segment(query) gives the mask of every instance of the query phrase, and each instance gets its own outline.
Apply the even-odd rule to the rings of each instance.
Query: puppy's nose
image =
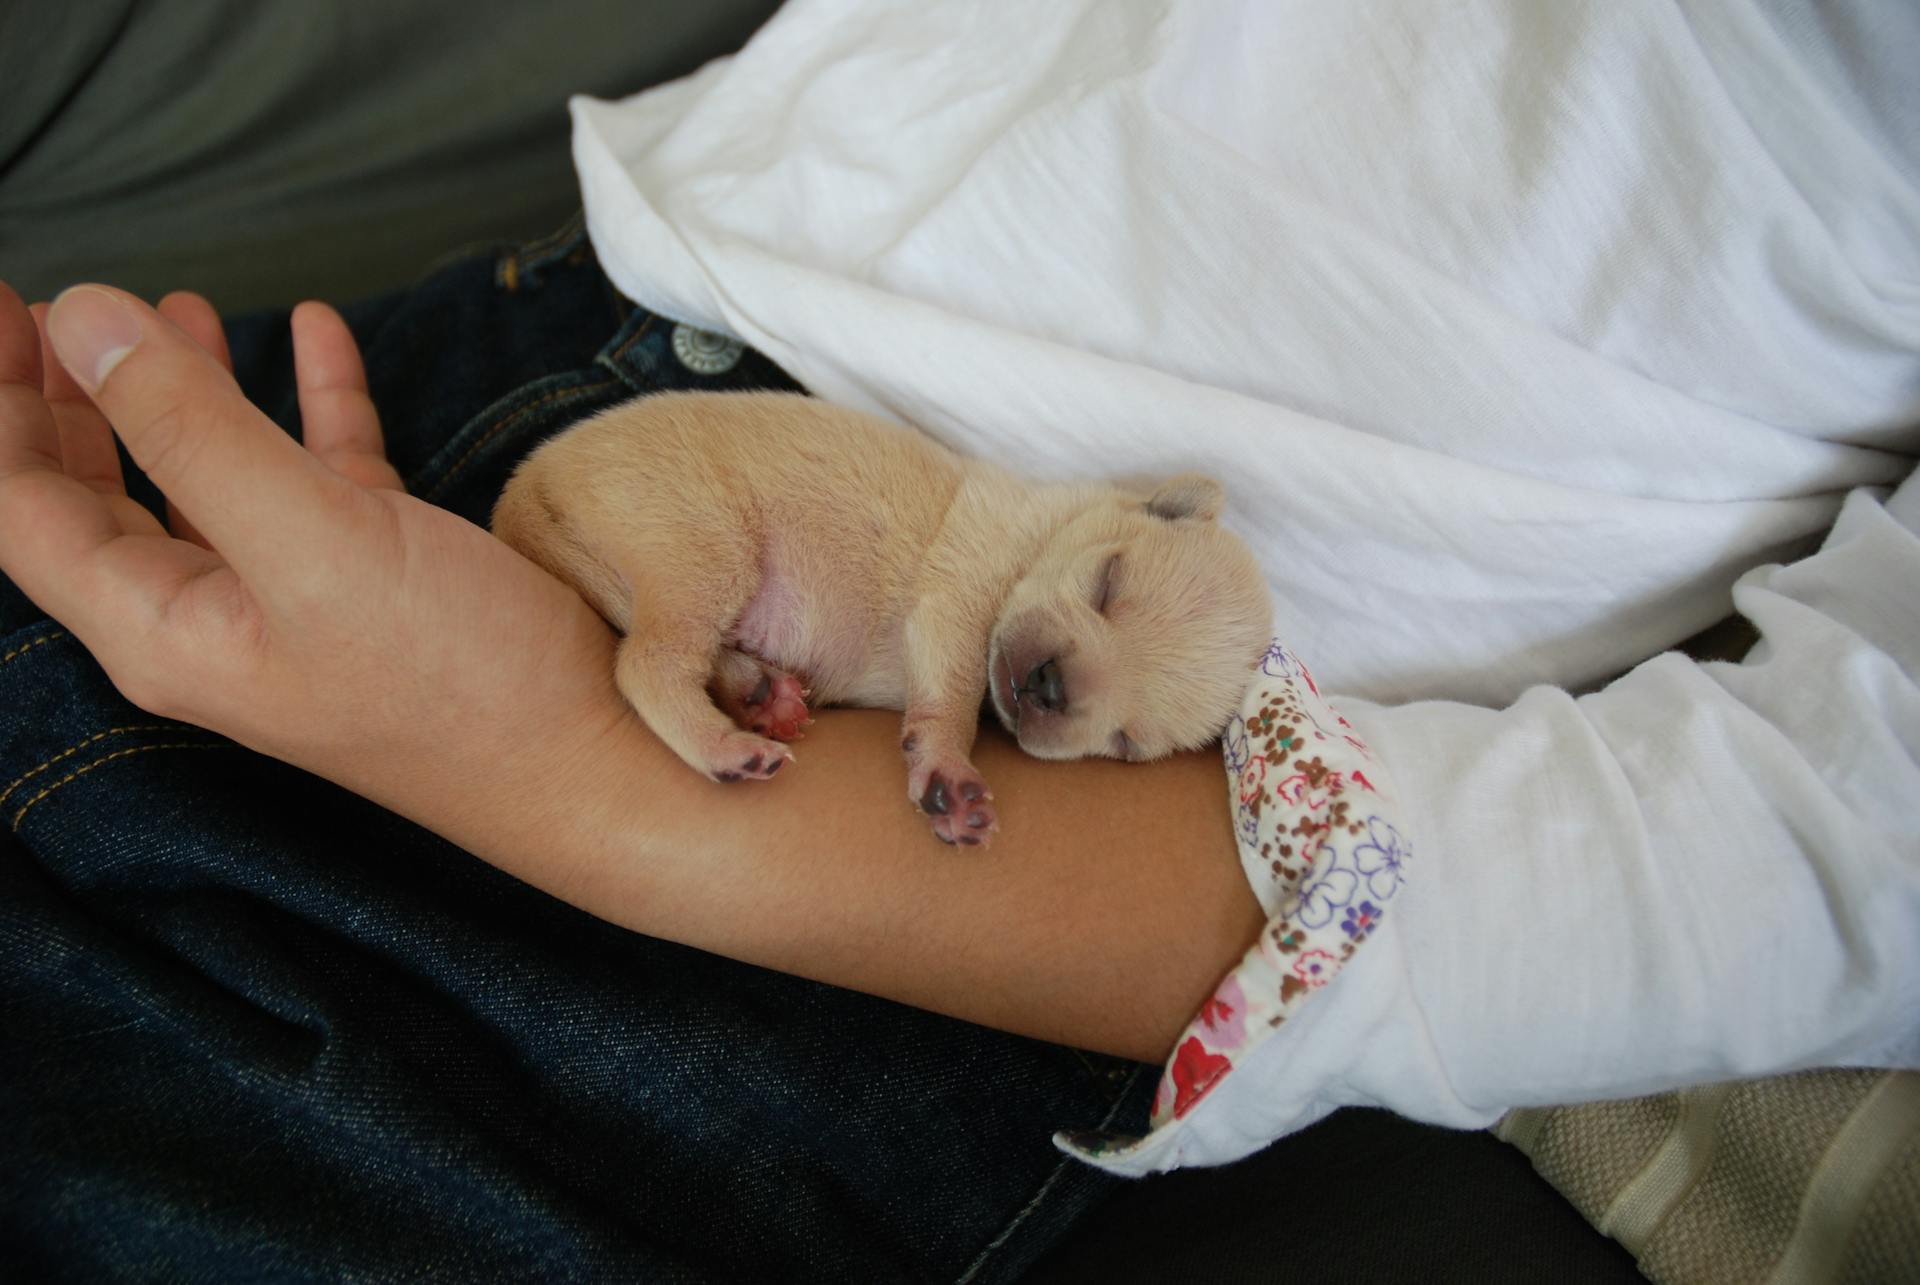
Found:
[[[1042,708],[1057,713],[1065,711],[1067,700],[1063,679],[1056,659],[1051,658],[1032,668],[1027,677],[1024,689]]]

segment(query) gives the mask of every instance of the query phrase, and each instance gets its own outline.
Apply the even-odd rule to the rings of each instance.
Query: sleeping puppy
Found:
[[[1271,616],[1266,586],[1246,546],[1215,524],[1223,493],[1212,479],[1187,473],[1144,495],[1106,484],[1033,485],[987,462],[960,457],[919,434],[797,394],[666,393],[626,402],[555,437],[528,456],[510,480],[492,516],[495,534],[574,588],[625,636],[616,656],[616,685],[653,731],[687,763],[716,781],[770,778],[784,766],[813,703],[901,709],[909,794],[945,843],[980,844],[996,827],[991,794],[969,759],[983,699],[1027,752],[1042,758],[1101,756],[1142,761],[1203,744],[1221,732],[1265,649]]]

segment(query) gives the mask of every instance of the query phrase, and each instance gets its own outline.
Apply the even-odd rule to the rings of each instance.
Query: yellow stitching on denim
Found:
[[[427,493],[424,498],[431,499],[439,494],[461,470],[476,452],[507,426],[535,410],[554,401],[569,397],[591,395],[618,384],[619,380],[608,380],[594,385],[557,390],[519,408],[493,425],[458,458]]]
[[[625,356],[628,350],[642,337],[648,333],[658,315],[650,313],[633,333],[614,353],[610,354],[608,360],[616,361]]]
[[[515,255],[537,263],[556,247],[569,230],[569,226],[563,226],[553,232],[542,235],[516,248]]]
[[[9,785],[4,791],[0,791],[0,805],[4,803],[22,784],[54,764],[109,736],[122,733],[172,730],[172,724],[155,724],[151,725],[128,725],[109,729],[95,734],[59,753],[24,774]]]
[[[62,630],[56,630],[36,638],[21,646],[0,656],[0,665],[5,663],[41,644],[67,636],[66,631]]]
[[[62,779],[47,786],[27,801],[11,818],[9,827],[17,832],[22,819],[31,808],[68,783],[110,761],[141,753],[159,750],[205,748],[229,748],[233,743],[222,741],[200,741],[196,742],[179,742],[131,747],[108,754],[77,769]]]
[[[580,210],[568,218],[566,222],[554,231],[518,248],[516,255],[531,260],[540,260],[585,231],[584,210]]]

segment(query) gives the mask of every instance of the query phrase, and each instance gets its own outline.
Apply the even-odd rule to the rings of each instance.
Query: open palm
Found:
[[[218,315],[197,295],[172,294],[155,310],[120,292],[82,286],[32,310],[0,282],[0,569],[86,645],[126,697],[149,711],[199,724],[380,798],[394,773],[417,769],[422,756],[457,757],[524,743],[543,722],[609,709],[611,638],[604,624],[568,589],[469,522],[406,495],[386,456],[352,335],[330,307],[303,303],[292,319],[304,449],[243,398],[231,375]],[[169,498],[166,524],[127,496],[113,439],[116,430],[133,458]]]

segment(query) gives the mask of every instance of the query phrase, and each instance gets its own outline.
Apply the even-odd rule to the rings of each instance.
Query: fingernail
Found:
[[[80,286],[68,289],[55,299],[48,316],[48,334],[53,348],[67,370],[90,394],[98,391],[112,371],[138,343],[141,335],[140,318],[115,296],[96,287]]]

